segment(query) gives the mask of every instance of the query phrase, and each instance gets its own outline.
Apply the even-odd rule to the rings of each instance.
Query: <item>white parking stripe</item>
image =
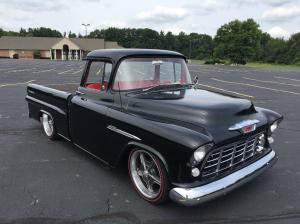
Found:
[[[37,80],[31,80],[26,82],[20,83],[16,83],[6,84],[0,85],[0,89],[2,87],[12,86],[25,85],[35,81]]]
[[[4,73],[12,73],[21,72],[34,70],[36,68],[31,68],[29,69],[23,69],[15,70],[7,71]]]
[[[64,74],[68,72],[73,71],[73,68],[59,73],[57,74]]]
[[[42,73],[52,71],[56,69],[54,68],[52,69],[50,69],[38,71],[34,71],[33,73]]]
[[[261,80],[245,77],[242,78],[244,79],[260,82],[265,83],[269,83],[283,85],[287,85],[291,86],[300,87],[300,85],[298,84],[280,83],[282,82],[270,81]]]
[[[38,84],[40,85],[51,86],[64,85],[76,85],[74,84],[79,85],[79,83],[74,83],[76,82],[72,83],[56,83],[52,84],[54,83],[50,84]]]
[[[72,74],[76,74],[82,72],[82,69],[79,70],[72,73]]]
[[[1,69],[0,70],[0,71],[9,70],[14,70],[18,68],[3,68]]]
[[[264,89],[273,91],[278,92],[282,92],[296,95],[300,95],[300,93],[296,92],[289,91],[276,89],[260,86],[255,85],[246,83],[235,82],[222,80],[214,78],[211,78],[212,80],[220,82],[234,84],[248,86]]]
[[[300,80],[296,79],[287,78],[283,77],[276,76],[273,78],[284,79],[292,81],[300,81]]]
[[[253,98],[254,100],[254,97],[250,95],[245,94],[233,91],[227,90],[220,88],[208,85],[200,84],[199,83],[196,85],[201,86],[202,86],[214,89],[220,90],[222,91],[231,93],[239,95],[250,98]]]

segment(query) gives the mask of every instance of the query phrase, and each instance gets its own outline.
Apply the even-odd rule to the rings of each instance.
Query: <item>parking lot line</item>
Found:
[[[64,85],[73,85],[74,84],[78,85],[80,84],[73,82],[75,83],[58,83],[44,84],[38,84],[40,85],[51,86]]]
[[[1,68],[0,71],[9,70],[13,70],[18,68]]]
[[[16,83],[6,84],[0,85],[0,88],[3,87],[11,86],[24,85],[28,84],[37,80],[31,80],[26,82],[20,83]]]
[[[250,98],[254,99],[254,96],[249,95],[233,91],[227,90],[220,88],[208,85],[200,84],[199,83],[196,85],[201,86],[202,86],[214,89],[220,90],[222,91],[231,93],[239,95]]]
[[[34,70],[36,68],[31,68],[29,69],[23,69],[13,70],[7,71],[4,73],[12,73],[21,72]]]
[[[284,79],[292,81],[300,81],[299,79],[293,79],[284,77],[276,76],[273,78]]]
[[[82,70],[82,69],[79,70],[72,73],[70,74],[77,74],[83,71]]]
[[[291,86],[300,87],[300,85],[298,84],[294,84],[284,83],[273,81],[260,80],[246,77],[243,77],[243,79],[245,79],[255,81],[265,83],[269,83],[283,85],[287,85]]]
[[[56,69],[54,68],[45,70],[37,71],[31,72],[34,73],[42,73],[52,71]]]
[[[73,68],[62,72],[57,73],[59,74],[64,74],[74,70]]]
[[[277,89],[267,87],[259,86],[251,84],[246,83],[234,82],[230,81],[222,80],[215,78],[211,78],[212,80],[224,83],[235,84],[240,85],[249,86],[257,88],[269,90],[277,92],[280,92],[287,93],[295,95],[300,95],[300,93],[296,92],[289,91]]]

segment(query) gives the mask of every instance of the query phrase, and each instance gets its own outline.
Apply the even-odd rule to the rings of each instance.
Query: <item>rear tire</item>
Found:
[[[52,116],[46,113],[43,113],[40,119],[45,133],[49,139],[54,140],[58,139],[58,134],[57,134],[53,118]]]
[[[165,202],[168,198],[169,183],[166,171],[164,166],[158,157],[152,153],[141,149],[135,149],[130,152],[128,159],[128,165],[129,175],[132,183],[134,187],[137,192],[143,199],[152,204],[156,205]]]

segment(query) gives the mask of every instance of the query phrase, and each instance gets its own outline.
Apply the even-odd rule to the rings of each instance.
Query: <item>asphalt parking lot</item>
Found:
[[[200,87],[223,91],[252,99],[256,105],[274,110],[283,114],[285,118],[275,136],[274,148],[278,154],[279,160],[274,167],[248,184],[227,195],[210,202],[194,207],[185,207],[169,202],[160,206],[153,206],[143,201],[134,191],[129,180],[126,169],[122,167],[115,169],[110,168],[63,140],[53,142],[48,140],[44,134],[40,124],[28,118],[25,97],[27,83],[36,83],[52,86],[79,83],[84,62],[69,61],[27,60],[16,60],[0,59],[0,223],[200,223],[300,223],[300,150],[299,146],[300,132],[300,69],[268,69],[240,67],[189,65],[190,71],[193,76],[198,74]]]

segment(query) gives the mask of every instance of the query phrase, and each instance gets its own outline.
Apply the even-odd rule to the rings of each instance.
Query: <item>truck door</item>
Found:
[[[105,161],[106,161],[108,150],[107,152],[108,137],[107,139],[108,132],[106,128],[107,124],[106,114],[109,106],[113,103],[113,97],[107,89],[109,79],[111,74],[112,64],[107,61],[92,60],[87,62],[87,65],[82,80],[81,85],[70,103],[70,132],[74,143],[83,149]]]

